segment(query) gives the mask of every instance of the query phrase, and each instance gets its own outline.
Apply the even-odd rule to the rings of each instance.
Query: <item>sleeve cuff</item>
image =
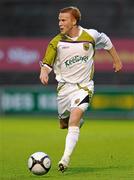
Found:
[[[41,68],[42,67],[46,67],[51,71],[52,70],[52,66],[48,65],[49,64],[44,63],[41,61],[39,63]]]

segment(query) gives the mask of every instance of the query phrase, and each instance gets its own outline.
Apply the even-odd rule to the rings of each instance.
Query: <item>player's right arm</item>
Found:
[[[60,34],[59,34],[53,38],[48,45],[47,49],[46,50],[45,55],[41,63],[40,79],[43,84],[46,85],[48,84],[49,76],[49,74],[52,70],[52,68],[57,56],[57,45],[58,43],[61,39],[62,38]]]
[[[40,79],[43,84],[46,85],[48,84],[49,77],[49,73],[52,71],[52,67],[56,58],[57,52],[57,42],[56,44],[55,39],[56,38],[52,39],[48,45],[47,49],[46,50],[45,55],[40,65],[41,65],[40,75]]]

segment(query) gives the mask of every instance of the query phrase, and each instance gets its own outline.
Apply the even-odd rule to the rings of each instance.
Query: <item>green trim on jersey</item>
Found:
[[[83,30],[82,34],[81,35],[77,40],[78,41],[90,41],[88,42],[92,43],[94,51],[93,58],[95,55],[95,42],[94,38],[85,31]]]
[[[62,40],[65,41],[69,42],[73,42],[73,40],[68,37],[67,36],[60,33],[61,34],[59,34],[52,39],[48,45],[47,49],[46,50],[45,55],[43,59],[43,63],[48,65],[52,67],[55,61],[57,54],[57,48],[58,42]],[[88,41],[92,43],[93,47],[95,47],[95,42],[92,36],[90,36],[87,32],[83,30],[81,35],[80,36],[75,42],[84,41]]]
[[[89,90],[87,86],[82,87],[78,82],[77,84],[78,88],[81,89],[82,89],[88,92],[89,98],[90,100],[92,98],[93,92],[90,90]]]
[[[92,64],[90,77],[90,80],[92,80],[94,76],[94,64]]]
[[[60,85],[60,83],[57,88],[57,93],[59,93],[59,92],[66,83],[65,82]]]
[[[57,45],[60,40],[62,40],[62,36],[63,35],[59,34],[53,38],[48,45],[47,49],[46,50],[45,55],[43,59],[43,63],[47,64],[51,66],[53,66],[55,60],[57,55]]]
[[[90,36],[87,32],[83,30],[82,34],[80,36],[77,40],[78,41],[88,41],[92,43],[94,47],[95,43],[95,42],[92,36]]]

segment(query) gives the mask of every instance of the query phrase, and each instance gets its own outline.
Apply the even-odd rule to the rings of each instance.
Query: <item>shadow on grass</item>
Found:
[[[13,175],[11,176],[7,177],[9,176],[5,177],[0,177],[0,180],[30,180],[39,179],[37,180],[41,179],[39,180],[44,179],[50,179],[51,180],[52,178],[52,176],[48,175],[39,176],[35,175],[25,176],[27,175],[19,175],[15,176],[17,175]]]
[[[69,174],[73,174],[88,173],[98,173],[103,171],[107,171],[116,170],[117,168],[117,170],[121,167],[115,166],[110,166],[108,167],[73,167],[69,168],[67,172],[66,172],[69,176]]]
[[[30,177],[26,177],[28,178],[28,180],[32,179],[30,180],[35,179],[41,179],[39,180],[44,179],[50,179],[50,180],[54,177],[52,175],[51,177],[50,171],[48,174],[40,175],[36,175],[32,174],[28,176]],[[24,178],[24,180],[25,180],[25,179]]]

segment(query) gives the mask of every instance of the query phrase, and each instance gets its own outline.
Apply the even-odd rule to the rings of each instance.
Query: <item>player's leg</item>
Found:
[[[59,170],[63,172],[65,171],[65,170],[68,166],[70,159],[70,157],[75,147],[79,137],[79,135],[80,129],[79,131],[80,119],[82,118],[84,111],[79,108],[74,108],[71,112],[70,114],[69,123],[68,133],[66,137],[66,139],[65,150],[62,158],[60,162],[59,163]]]
[[[59,118],[60,124],[60,128],[63,129],[67,129],[69,124],[69,117],[65,118],[61,119],[63,118]],[[81,118],[79,124],[80,129],[83,125],[84,123],[84,122],[83,118]]]
[[[66,140],[64,153],[62,157],[60,162],[59,163],[59,171],[60,169],[63,173],[68,166],[70,160],[71,154],[72,154],[77,142],[79,138],[80,130],[80,122],[83,116],[83,115],[87,108],[89,103],[89,97],[88,93],[81,90],[77,95],[72,98],[71,105],[71,109],[69,121],[68,133],[66,137]]]
[[[69,91],[67,99],[63,99],[68,101],[66,105],[67,105],[68,109],[70,112],[69,124],[67,136],[66,135],[65,149],[62,157],[59,163],[59,170],[63,172],[68,166],[70,159],[71,156],[78,140],[79,138],[80,130],[79,128],[81,123],[83,123],[83,120],[81,120],[83,116],[84,113],[88,107],[89,103],[89,96],[91,99],[91,95],[88,90],[88,87],[83,88],[76,85],[75,88],[70,86],[69,88]],[[91,94],[93,91],[93,85],[92,84],[90,88]],[[68,90],[66,87],[66,91],[68,92]],[[72,91],[70,91],[70,90],[72,87]],[[65,104],[65,101],[64,102]]]
[[[65,117],[67,118],[59,118],[60,124],[60,128],[63,129],[67,129],[68,127],[69,117]]]

